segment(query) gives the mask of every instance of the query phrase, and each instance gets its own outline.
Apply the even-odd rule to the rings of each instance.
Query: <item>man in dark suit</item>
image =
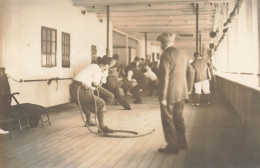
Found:
[[[166,153],[170,153],[177,154],[180,149],[187,149],[187,143],[185,135],[185,128],[183,116],[183,112],[185,101],[190,93],[192,88],[194,75],[193,69],[190,64],[187,56],[184,51],[179,50],[173,47],[173,43],[175,38],[175,35],[171,33],[165,32],[156,39],[161,42],[161,46],[164,51],[161,57],[159,69],[159,97],[162,123],[165,139],[168,145],[164,148],[160,148],[158,152]]]

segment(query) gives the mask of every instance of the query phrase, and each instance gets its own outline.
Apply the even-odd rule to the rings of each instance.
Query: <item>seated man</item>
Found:
[[[137,63],[133,62],[130,69],[128,70],[127,74],[129,74],[129,70],[131,72],[132,70],[133,77],[132,75],[132,79],[135,79],[137,81],[137,85],[133,87],[131,91],[133,95],[133,96],[136,100],[135,99],[134,103],[142,103],[140,91],[141,89],[143,90],[147,87],[149,80],[136,66],[136,64]]]
[[[107,110],[106,107],[105,102],[103,99],[92,94],[92,92],[96,90],[97,88],[100,89],[100,84],[103,73],[107,68],[108,66],[107,59],[102,58],[97,64],[90,64],[74,77],[74,80],[71,87],[71,93],[72,101],[76,101],[77,103],[77,99],[79,96],[79,100],[83,110],[87,117],[87,124],[92,124],[90,118],[91,113],[89,112],[95,113],[95,109],[97,112],[97,117],[99,124],[99,128],[105,133],[112,133],[115,131],[110,129],[104,124],[104,112],[108,111]],[[78,89],[80,86],[79,94],[77,94]],[[94,97],[96,101],[96,106],[95,108]],[[113,96],[112,92],[109,97]]]
[[[109,72],[105,71],[103,79],[103,84],[102,86],[109,91],[114,94],[114,96],[118,103],[120,103],[126,110],[130,110],[131,109],[130,105],[126,99],[123,96],[120,92],[119,87],[118,79],[117,74],[117,67],[114,67],[115,63],[115,59],[114,59],[110,57],[108,59],[108,64]]]
[[[151,96],[152,95],[154,90],[155,91],[157,92],[158,87],[159,83],[158,79],[156,75],[147,64],[144,68],[143,72],[145,76],[149,79],[148,90]]]

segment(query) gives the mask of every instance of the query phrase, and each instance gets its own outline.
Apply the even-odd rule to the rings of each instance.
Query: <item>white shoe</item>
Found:
[[[10,131],[5,131],[1,129],[0,130],[0,134],[8,134],[9,132]]]

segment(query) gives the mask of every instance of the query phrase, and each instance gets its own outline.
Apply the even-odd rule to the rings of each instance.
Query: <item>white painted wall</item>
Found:
[[[82,8],[73,6],[72,1],[68,0],[0,0],[0,66],[6,68],[6,73],[12,76],[16,79],[43,79],[56,77],[65,78],[73,77],[76,74],[85,66],[91,62],[91,45],[97,45],[97,55],[102,56],[106,54],[106,22],[100,23],[98,18],[93,14],[86,13],[84,16],[81,12]],[[68,102],[70,97],[69,94],[69,88],[70,80],[62,81],[58,81],[58,87],[55,81],[49,85],[45,82],[18,83],[9,78],[12,92],[20,92],[18,98],[21,103],[28,102],[46,106],[51,106]],[[50,68],[41,68],[41,26],[57,29],[57,66]],[[69,33],[71,37],[71,68],[62,68],[61,61],[61,32]],[[112,41],[110,37],[110,51],[112,51]],[[112,32],[110,28],[110,35]]]
[[[221,44],[214,56],[214,59],[217,67],[220,72],[235,72],[242,73],[240,72],[251,73],[259,73],[259,58],[258,47],[259,43],[258,38],[258,13],[257,0],[248,0],[242,2],[241,8],[239,9],[239,13],[232,23],[230,27],[227,35]],[[233,9],[235,7],[231,5],[228,12],[230,13]],[[222,34],[219,34],[220,37]],[[226,22],[226,20],[223,21]]]

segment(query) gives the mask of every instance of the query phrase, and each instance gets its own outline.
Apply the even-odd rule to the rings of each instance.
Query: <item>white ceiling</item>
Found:
[[[196,3],[199,3],[199,30],[201,33],[201,44],[207,47],[210,42],[209,31],[215,31],[218,25],[218,19],[227,15],[227,9],[228,3],[235,0],[72,0],[75,6],[80,6],[85,8],[88,12],[97,14],[100,19],[106,20],[107,12],[107,6],[109,6],[110,16],[110,20],[113,24],[114,28],[140,39],[145,39],[145,33],[147,33],[147,39],[156,43],[156,39],[161,32],[169,31],[176,34],[176,45],[187,50],[195,51],[196,45]]]

